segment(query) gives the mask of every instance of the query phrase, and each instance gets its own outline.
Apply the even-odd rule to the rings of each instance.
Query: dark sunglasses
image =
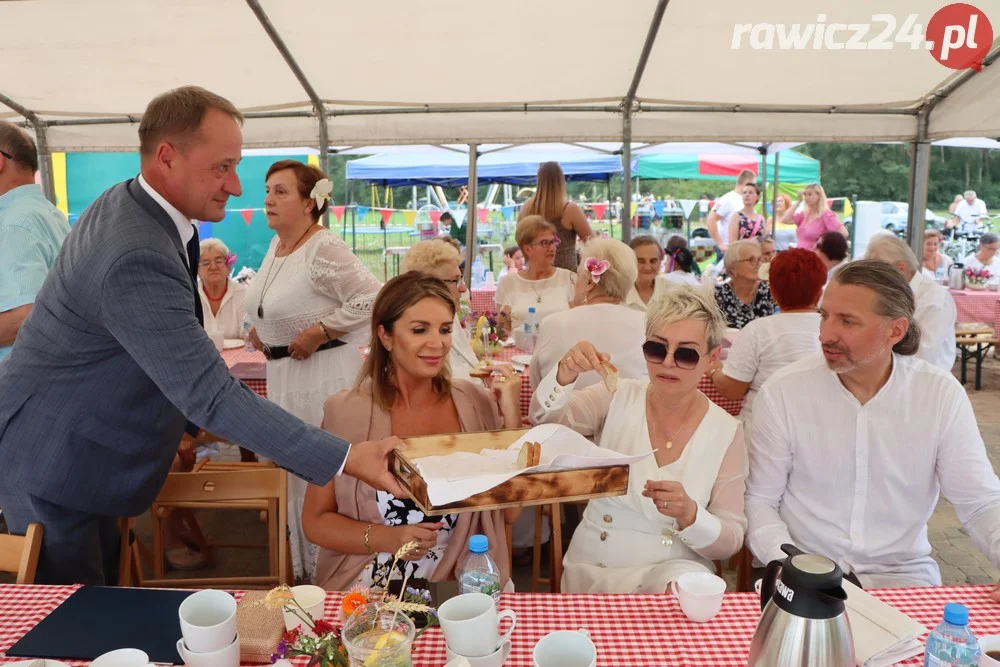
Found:
[[[695,368],[698,364],[700,360],[700,353],[695,349],[684,347],[679,347],[675,349],[673,354],[674,362],[678,368],[689,370]],[[655,364],[662,364],[668,356],[668,345],[657,341],[647,340],[642,347],[644,357],[649,362]]]

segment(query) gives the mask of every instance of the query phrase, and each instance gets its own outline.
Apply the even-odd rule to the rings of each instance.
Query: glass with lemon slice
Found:
[[[371,603],[358,608],[346,621],[342,634],[342,640],[348,651],[351,667],[411,667],[411,648],[415,633],[415,626],[411,619],[403,612],[396,614],[394,608],[378,603]]]

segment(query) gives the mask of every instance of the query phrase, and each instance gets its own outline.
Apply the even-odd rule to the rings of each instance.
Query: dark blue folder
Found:
[[[25,635],[5,653],[10,657],[85,660],[91,660],[107,652],[121,648],[136,648],[146,652],[151,662],[181,665],[183,661],[177,653],[176,644],[181,635],[178,612],[179,605],[193,592],[149,589],[84,586],[76,591]]]

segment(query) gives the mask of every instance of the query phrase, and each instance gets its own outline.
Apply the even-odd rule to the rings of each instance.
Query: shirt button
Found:
[[[602,531],[600,535],[600,540],[602,541],[606,541],[608,537],[608,533],[606,531]]]
[[[607,514],[603,516],[603,519],[605,523],[612,523],[613,518],[611,514]]]

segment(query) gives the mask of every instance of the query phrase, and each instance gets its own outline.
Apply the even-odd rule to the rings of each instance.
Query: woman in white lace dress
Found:
[[[246,296],[246,310],[252,326],[251,341],[268,356],[267,371],[268,398],[311,425],[321,426],[325,399],[351,386],[362,365],[361,348],[368,344],[371,307],[381,285],[339,237],[317,223],[328,204],[330,182],[318,168],[288,159],[274,164],[267,172],[265,208],[269,226],[277,233]],[[306,541],[300,524],[306,483],[289,475],[289,526],[293,568],[296,579],[312,579],[318,549]]]

